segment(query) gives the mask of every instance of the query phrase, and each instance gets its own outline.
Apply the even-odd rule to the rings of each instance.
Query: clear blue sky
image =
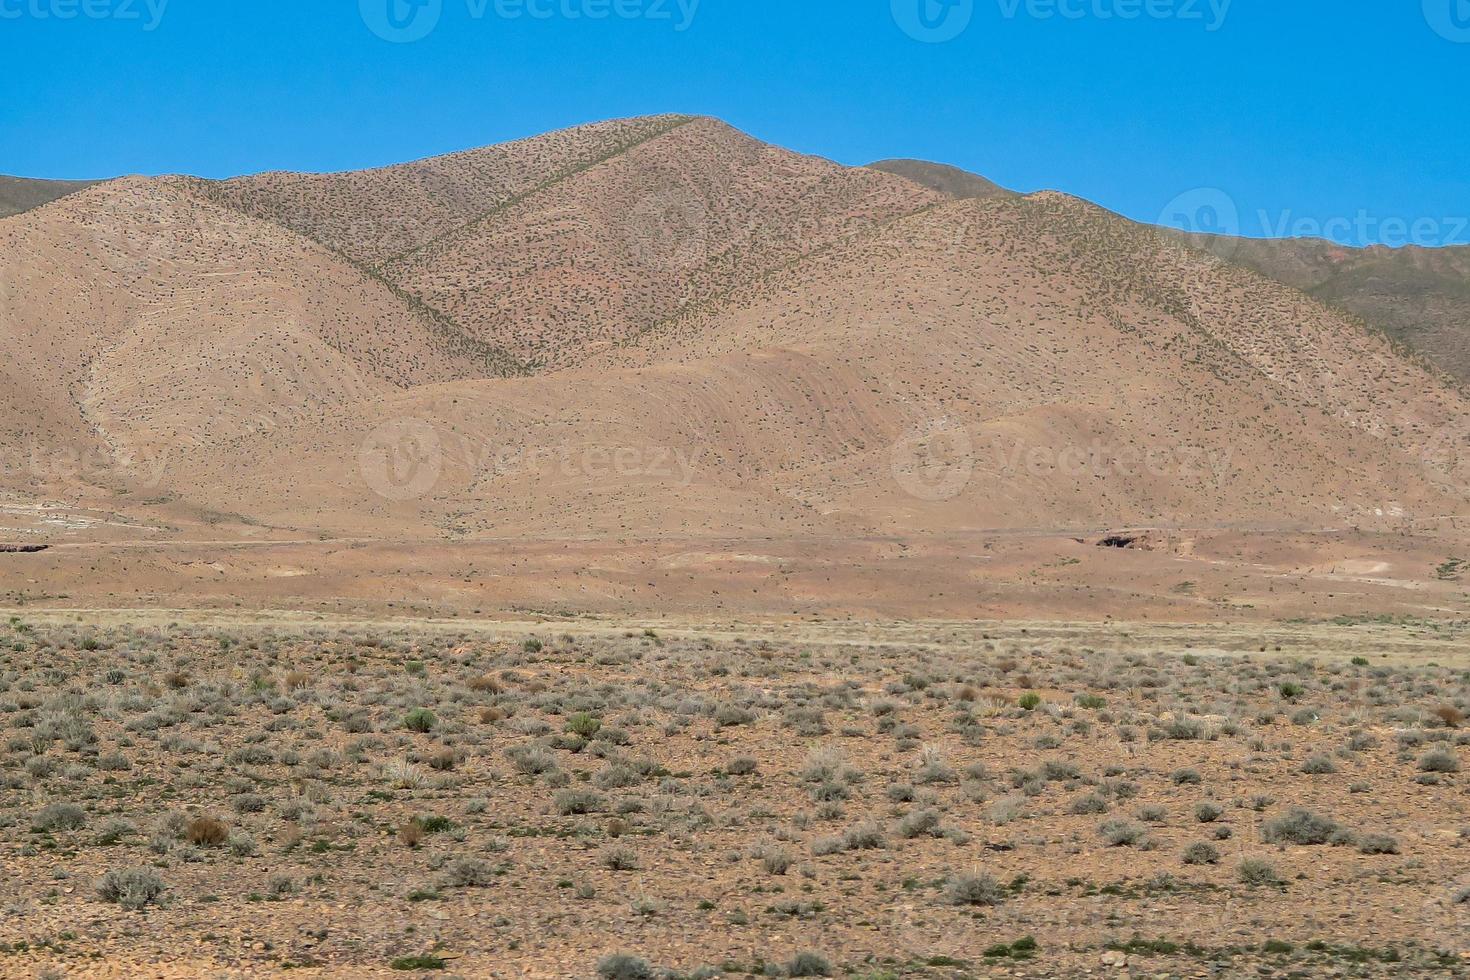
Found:
[[[901,155],[954,163],[1021,190],[1055,187],[1143,220],[1157,220],[1176,196],[1200,187],[1224,190],[1246,235],[1337,218],[1340,240],[1393,240],[1399,223],[1418,222],[1421,244],[1470,240],[1461,218],[1470,214],[1470,0],[1233,0],[1220,17],[1220,0],[0,0],[0,173],[54,177],[181,172],[217,177],[269,169],[334,170],[386,164],[606,118],[670,111],[716,115],[764,140],[852,164]],[[382,39],[369,25],[391,35],[389,3],[410,34],[432,25],[425,38],[398,43]]]

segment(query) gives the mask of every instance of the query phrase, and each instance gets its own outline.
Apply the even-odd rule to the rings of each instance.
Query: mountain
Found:
[[[1358,316],[1424,357],[1463,383],[1470,383],[1470,246],[1424,248],[1415,246],[1351,248],[1320,239],[1275,239],[1209,238],[1206,245],[1237,262]]]
[[[209,537],[221,534],[435,541],[909,541],[937,535],[1123,526],[1392,527],[1454,519],[1470,507],[1438,454],[1470,409],[1462,393],[1372,328],[1291,286],[1061,193],[949,195],[896,174],[789,153],[701,116],[621,120],[359,174],[264,174],[220,182],[174,177],[112,180],[0,221],[0,330],[13,354],[0,369],[0,444],[15,458],[53,462],[0,473],[0,505],[86,508],[85,534]]]
[[[739,283],[891,219],[940,202],[940,197],[897,179],[767,147],[713,119],[675,116],[604,123],[366,174],[307,176],[273,174],[227,182],[217,190],[219,201],[322,241],[448,318],[463,330],[539,368],[570,366],[600,348],[620,342],[690,305],[710,301]]]
[[[956,167],[919,160],[901,159],[891,159],[868,164],[869,168],[903,177],[945,196],[960,199],[979,199],[1016,196],[1014,192],[1000,186],[983,177]]]
[[[1350,247],[1313,238],[1261,239],[1191,234],[1165,229],[1180,240],[1222,256],[1361,318],[1461,382],[1470,382],[1470,246],[1435,248]],[[872,168],[899,175],[952,199],[987,198],[1012,194],[982,177],[955,167],[915,160],[892,160],[871,164]]]
[[[0,219],[19,214],[89,187],[96,182],[88,181],[47,180],[15,177],[0,175]]]

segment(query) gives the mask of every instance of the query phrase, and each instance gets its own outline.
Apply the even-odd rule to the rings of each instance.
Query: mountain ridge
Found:
[[[273,173],[221,182],[182,177],[125,178],[86,189],[0,223],[0,329],[15,341],[0,413],[0,442],[111,458],[175,450],[172,466],[150,483],[125,470],[29,474],[6,485],[23,499],[87,501],[117,511],[117,523],[168,535],[228,499],[242,528],[449,540],[503,536],[752,535],[819,539],[974,532],[981,528],[1283,520],[1305,527],[1348,521],[1385,524],[1458,513],[1466,502],[1424,460],[1469,410],[1461,394],[1322,301],[1168,233],[1059,192],[945,194],[883,169],[853,168],[768,145],[709,117],[662,116],[602,123],[394,167],[336,175]],[[607,454],[639,465],[586,464]]]

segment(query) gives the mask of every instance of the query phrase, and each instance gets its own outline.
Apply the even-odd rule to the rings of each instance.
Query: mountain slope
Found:
[[[1470,246],[1435,248],[1354,248],[1319,239],[1256,239],[1190,234],[1164,229],[1182,241],[1203,248],[1356,315],[1423,356],[1460,382],[1470,382]],[[988,198],[1012,194],[982,177],[958,168],[923,161],[893,160],[871,164],[873,168],[900,175],[953,199]]]
[[[0,442],[7,450],[109,457],[165,446],[213,451],[248,432],[267,431],[300,414],[324,415],[362,397],[420,384],[503,373],[505,360],[499,352],[406,305],[392,290],[302,237],[214,204],[187,178],[127,178],[91,188],[0,223],[0,329],[7,355],[1,368],[9,391],[25,393],[0,405]]]
[[[714,120],[697,119],[671,129],[568,177],[551,181],[479,221],[382,266],[384,276],[484,339],[544,367],[564,367],[756,276],[888,220],[936,204],[940,198],[903,181],[766,146]]]
[[[1302,294],[1061,194],[957,203],[903,217],[754,280],[571,368],[532,378],[455,382],[406,390],[362,405],[357,429],[299,418],[294,432],[262,435],[314,448],[268,486],[239,487],[239,498],[271,521],[277,486],[323,505],[313,518],[345,530],[383,522],[450,536],[833,538],[1121,525],[1299,527],[1392,526],[1466,511],[1467,502],[1430,479],[1422,455],[1444,427],[1468,416],[1470,404],[1376,335]],[[360,476],[363,446],[406,425],[434,443],[434,476],[400,500]],[[242,465],[225,459],[208,480],[225,481]]]
[[[78,181],[48,180],[14,177],[0,175],[0,219],[28,211],[94,185],[97,181]]]
[[[1244,265],[1357,315],[1424,356],[1459,381],[1470,384],[1470,245],[1439,248],[1350,248],[1319,239],[1266,240],[1233,238],[1208,240],[1207,246]]]
[[[1014,197],[1015,193],[983,177],[955,167],[920,160],[892,159],[869,164],[867,168],[900,176],[946,196],[961,199],[986,199],[996,197]]]
[[[461,230],[526,195],[690,121],[688,116],[659,116],[586,125],[526,139],[373,170],[330,174],[267,173],[228,180],[215,187],[220,203],[291,229],[366,265],[379,265]]]
[[[792,154],[703,118],[658,117],[605,124],[361,175],[266,175],[219,184],[183,178],[117,180],[0,222],[0,335],[13,355],[1,368],[0,435],[4,449],[172,456],[149,490],[202,512],[226,504],[247,525],[417,541],[466,538],[895,540],[960,532],[1117,526],[1392,527],[1466,514],[1470,500],[1424,461],[1470,413],[1463,395],[1361,324],[1293,288],[1063,194],[954,199],[893,174]],[[28,493],[87,493],[144,522],[157,514],[86,475],[22,481]]]

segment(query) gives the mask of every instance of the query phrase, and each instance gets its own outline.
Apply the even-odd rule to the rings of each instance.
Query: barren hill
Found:
[[[1301,530],[1438,526],[1470,512],[1453,441],[1470,408],[1463,395],[1374,330],[1288,285],[1062,194],[950,196],[896,175],[788,153],[705,118],[660,117],[603,124],[378,171],[337,175],[272,174],[217,183],[185,178],[124,178],[0,221],[0,331],[11,354],[0,368],[0,440],[14,465],[0,475],[0,512],[44,515],[23,533],[211,540],[217,537],[414,541],[413,563],[439,569],[432,542],[573,541],[627,558],[645,541],[703,542],[659,574],[706,583],[709,568],[764,561],[755,542],[798,542],[804,558],[988,532],[1061,534],[1119,526]]]
[[[1175,237],[1240,264],[1357,316],[1424,357],[1460,382],[1470,381],[1470,246],[1427,248],[1347,247],[1327,240],[1307,238],[1261,239],[1186,234],[1165,230]],[[917,160],[893,160],[870,164],[872,168],[895,173],[951,198],[966,199],[1004,196],[1012,193],[980,176],[954,167]]]
[[[23,458],[98,455],[109,458],[170,446],[208,455],[249,432],[273,429],[294,416],[338,411],[376,393],[457,378],[481,378],[504,373],[510,363],[499,351],[459,333],[312,241],[212,203],[193,180],[128,178],[100,185],[0,223],[0,328],[8,353],[0,368],[9,395],[0,406],[0,439]]]
[[[1470,382],[1470,245],[1439,248],[1403,247],[1349,248],[1321,239],[1225,239],[1211,243],[1235,261],[1357,315],[1425,357],[1462,382]]]

